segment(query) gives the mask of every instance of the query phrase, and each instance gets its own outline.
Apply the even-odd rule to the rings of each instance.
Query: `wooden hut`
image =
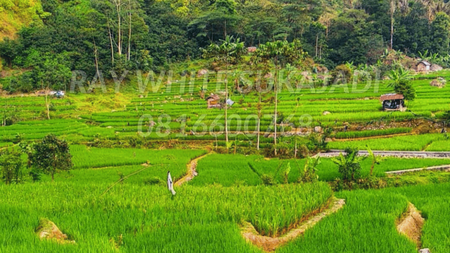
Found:
[[[431,63],[430,63],[427,61],[423,60],[419,62],[416,66],[416,70],[419,72],[426,72],[431,70]]]
[[[407,109],[404,104],[404,96],[401,94],[385,94],[380,97],[380,98],[383,108],[383,110],[388,111],[404,111]]]
[[[247,49],[248,53],[253,53],[258,49],[255,47],[248,47]]]
[[[208,109],[215,108],[221,108],[220,99],[220,97],[216,94],[212,94],[205,99],[207,101],[208,107],[207,107]]]

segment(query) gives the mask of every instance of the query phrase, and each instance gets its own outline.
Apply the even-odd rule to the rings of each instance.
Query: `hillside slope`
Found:
[[[43,17],[45,13],[43,12],[40,0],[0,0],[0,41],[6,37],[10,38],[14,38],[16,33],[19,29],[25,25],[29,25],[33,22],[40,21],[41,17]]]

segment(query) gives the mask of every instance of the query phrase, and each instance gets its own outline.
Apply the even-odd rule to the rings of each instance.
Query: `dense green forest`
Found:
[[[303,48],[316,63],[322,64],[331,69],[342,63],[351,62],[355,65],[364,64],[376,64],[388,47],[413,57],[429,55],[439,64],[448,65],[450,27],[450,3],[433,0],[337,0],[330,1],[318,0],[193,0],[189,1],[173,0],[41,0],[40,4],[29,0],[0,0],[0,15],[19,18],[31,10],[20,6],[33,6],[32,11],[36,13],[17,33],[13,39],[4,35],[0,47],[3,68],[34,69],[40,70],[27,72],[15,81],[29,85],[21,90],[39,88],[41,83],[66,83],[71,77],[70,70],[81,70],[93,77],[98,70],[108,73],[112,69],[118,70],[135,69],[159,71],[170,68],[170,64],[202,57],[201,49],[212,43],[218,43],[228,35],[238,38],[249,47],[276,40],[300,40]],[[52,70],[52,75],[45,74],[45,70]]]

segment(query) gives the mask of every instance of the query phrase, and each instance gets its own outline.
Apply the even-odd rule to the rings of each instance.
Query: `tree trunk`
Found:
[[[49,107],[48,99],[49,85],[48,87],[47,85],[46,90],[44,90],[45,94],[45,100],[47,115],[47,119],[50,120]],[[43,88],[43,83],[41,80],[41,85]]]
[[[315,54],[316,59],[318,55],[318,34],[316,34],[316,39]]]
[[[276,77],[276,73],[277,71],[275,69],[274,80],[274,84],[275,98],[275,102],[274,119],[274,155],[277,156],[277,146],[276,148],[277,142],[277,101],[278,103],[277,97],[278,93]]]
[[[373,170],[375,165],[375,157],[374,160],[373,159],[370,172],[370,176],[374,175],[373,174]]]
[[[225,81],[225,102],[224,107],[225,119],[225,131],[226,143],[228,144],[229,139],[228,136],[228,128],[227,111],[227,104],[226,102],[228,98],[228,79],[227,81],[228,75],[228,54],[227,52],[226,60],[226,64]],[[228,151],[228,147],[227,145],[227,149]]]
[[[94,42],[94,57],[95,61],[96,73],[99,78],[100,76],[100,74],[98,60],[98,50],[96,46],[95,39]]]
[[[130,61],[131,57],[131,44],[132,28],[132,24],[131,26],[132,21],[131,6],[131,0],[129,0],[129,26],[128,41],[128,45],[127,60]]]
[[[260,129],[261,115],[262,117],[261,112],[262,107],[261,104],[261,93],[259,93],[258,110],[257,127],[257,150],[260,150]]]
[[[227,35],[227,23],[225,19],[224,24],[224,39],[226,39]]]
[[[108,31],[110,43],[111,53],[111,63],[114,64],[114,48],[112,35],[110,26],[109,21],[107,22],[108,26]]]
[[[47,90],[45,97],[46,102],[47,114],[47,119],[50,120],[49,108],[48,97],[47,91],[48,92]]]
[[[215,149],[217,152],[218,145],[217,134],[215,134]]]
[[[122,39],[121,22],[121,0],[115,0],[116,9],[117,15],[117,22],[118,26],[117,30],[118,34],[118,39],[117,43],[118,47],[118,54],[121,55],[122,55]]]
[[[295,145],[294,158],[297,158],[298,149],[297,146],[297,139],[295,139]]]
[[[391,19],[390,36],[390,48],[392,51],[393,47],[393,42],[394,26],[394,21],[395,5],[395,0],[391,0],[390,3],[390,9]]]

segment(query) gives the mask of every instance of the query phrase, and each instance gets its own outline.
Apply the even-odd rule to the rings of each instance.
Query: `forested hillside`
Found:
[[[31,0],[2,0],[0,4],[1,34],[6,37],[0,45],[0,53],[4,68],[32,68],[70,70],[82,70],[92,77],[99,70],[122,69],[163,70],[173,63],[201,57],[200,49],[224,39],[228,35],[238,38],[248,46],[255,46],[270,41],[300,39],[303,48],[317,63],[325,65],[330,69],[342,63],[351,62],[355,65],[364,64],[376,64],[388,47],[415,57],[426,53],[432,56],[440,65],[448,65],[450,12],[450,4],[434,0],[359,0],[355,1],[341,0],[328,1],[322,0],[196,0],[189,1],[175,0],[154,1],[150,0],[42,0],[40,4]],[[37,76],[30,74],[21,78],[27,83],[38,83]],[[8,39],[23,24],[29,25],[19,30],[15,40]],[[62,82],[68,78],[64,72],[59,78]],[[31,22],[41,18],[43,22]]]
[[[34,22],[40,22],[40,18],[47,16],[42,10],[41,4],[39,0],[0,0],[0,40],[6,37],[10,38],[14,38],[15,34],[19,30],[24,26],[27,26]]]

